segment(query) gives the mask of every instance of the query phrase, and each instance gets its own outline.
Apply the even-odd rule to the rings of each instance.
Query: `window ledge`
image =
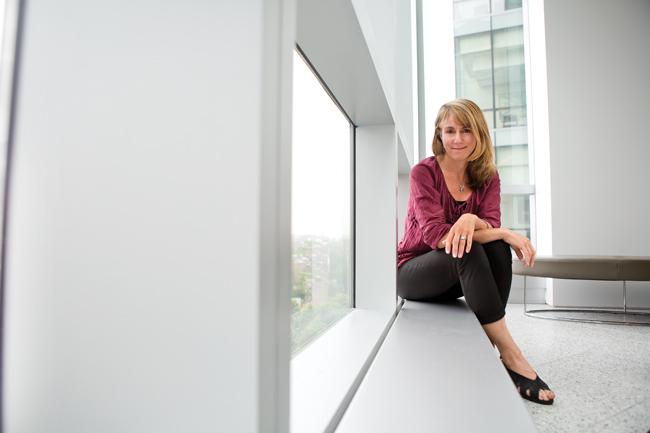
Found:
[[[303,433],[322,433],[334,419],[342,416],[342,411],[352,397],[396,316],[399,307],[394,311],[380,311],[355,309],[342,319],[292,359],[291,364],[291,431]]]

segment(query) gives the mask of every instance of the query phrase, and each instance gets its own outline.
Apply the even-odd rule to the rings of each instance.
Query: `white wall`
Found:
[[[650,203],[647,187],[650,183],[648,133],[645,127],[650,117],[650,57],[647,50],[650,37],[650,3],[645,0],[628,0],[619,2],[583,0],[571,1],[545,0],[545,20],[547,72],[552,214],[552,246],[554,254],[635,255],[650,256],[650,232],[647,228]],[[555,305],[621,305],[621,287],[614,284],[604,284],[605,288],[590,282],[573,282],[555,281],[553,299]],[[642,291],[632,296],[638,305],[650,306],[649,294],[642,300]]]
[[[414,135],[414,123],[416,117],[413,112],[413,75],[412,52],[413,34],[410,28],[416,24],[411,22],[411,10],[414,6],[411,1],[399,0],[351,0],[373,61],[401,141],[410,164],[414,163],[413,159],[414,151],[417,147]]]
[[[286,432],[288,428],[289,302],[289,181],[290,155],[290,92],[293,10],[291,1],[210,2],[130,1],[91,2],[64,0],[58,2],[28,1],[22,51],[9,208],[5,290],[3,414],[4,432]]]

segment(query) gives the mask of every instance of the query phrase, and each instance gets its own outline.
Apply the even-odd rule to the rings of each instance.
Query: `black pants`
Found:
[[[400,267],[397,274],[398,295],[407,300],[424,301],[446,301],[465,296],[465,301],[475,314],[481,324],[492,323],[504,317],[512,279],[512,258],[510,246],[502,240],[482,244],[473,241],[470,253],[465,253],[462,258],[455,258],[441,249],[434,250],[409,260]]]

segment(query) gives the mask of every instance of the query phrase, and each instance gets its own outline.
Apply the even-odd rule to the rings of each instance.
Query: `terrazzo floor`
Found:
[[[650,326],[632,326],[582,323],[548,320],[528,317],[523,314],[523,304],[510,304],[507,308],[506,322],[514,338],[533,367],[557,394],[553,405],[546,406],[524,401],[539,433],[646,433],[650,431]]]

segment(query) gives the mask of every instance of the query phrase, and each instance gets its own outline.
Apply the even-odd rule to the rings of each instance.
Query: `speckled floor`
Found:
[[[646,433],[650,431],[650,326],[632,326],[579,323],[532,318],[523,315],[523,304],[512,304],[507,307],[506,321],[514,338],[532,365],[558,396],[553,406],[544,406],[524,401],[539,432],[544,433]]]

